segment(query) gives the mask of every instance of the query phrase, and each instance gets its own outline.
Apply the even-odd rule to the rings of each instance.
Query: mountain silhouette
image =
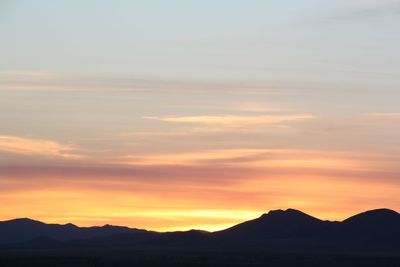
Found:
[[[274,210],[262,215],[260,218],[245,222],[219,232],[217,234],[225,236],[232,236],[243,239],[244,238],[287,238],[311,236],[315,235],[324,229],[327,223],[295,209],[288,209],[286,210]]]
[[[75,239],[86,239],[98,237],[102,237],[120,234],[133,234],[146,233],[149,231],[138,229],[133,229],[126,227],[106,225],[99,227],[79,227],[71,223],[63,225],[57,224],[46,224],[42,222],[26,218],[23,218],[0,222],[0,244],[27,242],[40,237],[45,237],[61,241]]]
[[[343,231],[350,237],[360,240],[370,240],[372,241],[383,240],[400,242],[400,214],[392,210],[386,209],[377,209],[358,214],[347,219],[342,222],[341,226]]]
[[[294,209],[273,210],[256,219],[244,222],[224,230],[215,232],[200,231],[196,230],[164,233],[124,227],[107,225],[100,227],[81,227],[71,224],[60,225],[56,224],[47,224],[29,219],[19,219],[0,222],[0,244],[4,247],[22,247],[26,248],[51,247],[156,247],[210,247],[227,248],[231,247],[246,248],[252,247],[267,248],[273,250],[316,250],[321,249],[329,251],[352,249],[359,250],[373,249],[386,250],[400,250],[400,214],[392,210],[384,209],[372,210],[355,215],[341,222],[324,221]]]

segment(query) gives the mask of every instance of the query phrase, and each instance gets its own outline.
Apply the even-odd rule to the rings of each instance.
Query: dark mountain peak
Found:
[[[349,218],[343,221],[345,223],[355,223],[359,222],[380,223],[387,221],[400,221],[400,214],[393,210],[383,208],[381,209],[376,209],[360,213]]]
[[[290,209],[282,210],[283,209],[272,210],[262,216],[267,215],[299,215],[306,214],[300,211],[295,209],[289,208]]]
[[[98,226],[98,228],[109,229],[124,229],[128,227],[123,226],[117,226],[109,224],[106,224],[102,226]]]
[[[295,223],[301,221],[320,221],[320,220],[305,213],[301,211],[294,209],[288,208],[290,209],[282,210],[280,209],[276,210],[272,210],[267,213],[262,215],[259,219],[262,220],[268,220],[287,221],[293,223]]]
[[[208,232],[203,230],[191,229],[190,230],[184,231],[180,231],[179,233],[190,235],[206,234],[210,232]]]
[[[16,218],[18,219],[14,219],[0,222],[1,223],[12,225],[41,225],[45,224],[39,221],[28,218]]]
[[[342,227],[347,231],[347,235],[355,237],[359,239],[366,240],[390,240],[393,242],[398,243],[400,236],[400,214],[392,210],[386,209],[377,209],[364,212],[351,217],[347,219],[342,222]]]
[[[24,217],[26,218],[19,218],[3,221],[6,222],[36,222],[35,220],[28,218]]]
[[[80,228],[76,225],[71,223],[68,223],[64,225],[67,227],[70,228]]]
[[[398,215],[400,214],[393,210],[385,208],[379,208],[381,209],[376,209],[367,211],[360,214],[368,215],[383,216],[400,216]]]
[[[247,239],[255,242],[271,238],[291,238],[318,235],[322,228],[325,226],[326,222],[320,220],[295,209],[289,209],[285,210],[273,210],[256,219],[242,223],[217,233],[219,235],[225,237],[244,240]]]
[[[110,229],[137,229],[135,228],[130,228],[125,226],[121,226],[109,224],[106,224],[102,226],[98,226],[99,228]]]
[[[125,226],[119,226],[108,224],[106,224],[102,226],[90,227],[87,229],[95,229],[101,231],[107,231],[121,233],[125,233],[130,232],[128,233],[139,232],[150,232],[150,231],[143,229],[134,228],[130,228]]]

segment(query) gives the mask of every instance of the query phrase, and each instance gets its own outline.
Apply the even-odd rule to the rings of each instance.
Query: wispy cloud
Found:
[[[279,169],[291,168],[334,169],[365,169],[365,166],[358,163],[358,160],[350,160],[356,156],[340,153],[317,151],[293,150],[265,149],[224,149],[222,150],[209,150],[183,153],[163,154],[143,156],[125,156],[117,158],[115,163],[127,165],[151,165],[155,166],[160,165],[193,166],[232,166],[244,168],[256,168]]]
[[[202,124],[211,125],[217,125],[233,127],[242,127],[250,125],[274,124],[278,124],[288,122],[292,122],[310,120],[316,117],[311,115],[305,114],[296,114],[294,115],[259,115],[255,116],[235,115],[212,115],[190,116],[175,116],[177,117],[169,116],[162,117],[154,116],[147,116],[143,118],[147,119],[158,120],[160,121],[178,123]]]
[[[32,139],[13,136],[0,135],[0,151],[18,154],[27,155],[33,155],[53,157],[73,158],[77,158],[82,157],[74,152],[78,149],[75,146],[67,145],[59,143],[54,141],[46,140]]]

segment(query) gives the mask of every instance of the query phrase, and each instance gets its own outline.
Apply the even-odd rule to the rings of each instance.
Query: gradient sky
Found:
[[[116,224],[156,230],[221,229],[258,216],[271,209],[297,208],[323,219],[339,220],[360,211],[383,207],[400,210],[400,34],[400,0],[234,0],[203,1],[185,0],[108,1],[98,0],[0,0],[0,220],[28,217],[48,222],[90,225]]]

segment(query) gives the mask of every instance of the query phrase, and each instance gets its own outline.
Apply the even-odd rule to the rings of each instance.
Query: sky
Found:
[[[27,217],[51,223],[72,223],[82,226],[113,224],[162,231],[196,229],[219,230],[256,217],[272,209],[296,208],[322,219],[341,220],[360,211],[384,207],[400,211],[400,108],[398,104],[400,99],[400,34],[400,0],[219,0],[121,1],[89,0],[0,0],[0,220]]]

